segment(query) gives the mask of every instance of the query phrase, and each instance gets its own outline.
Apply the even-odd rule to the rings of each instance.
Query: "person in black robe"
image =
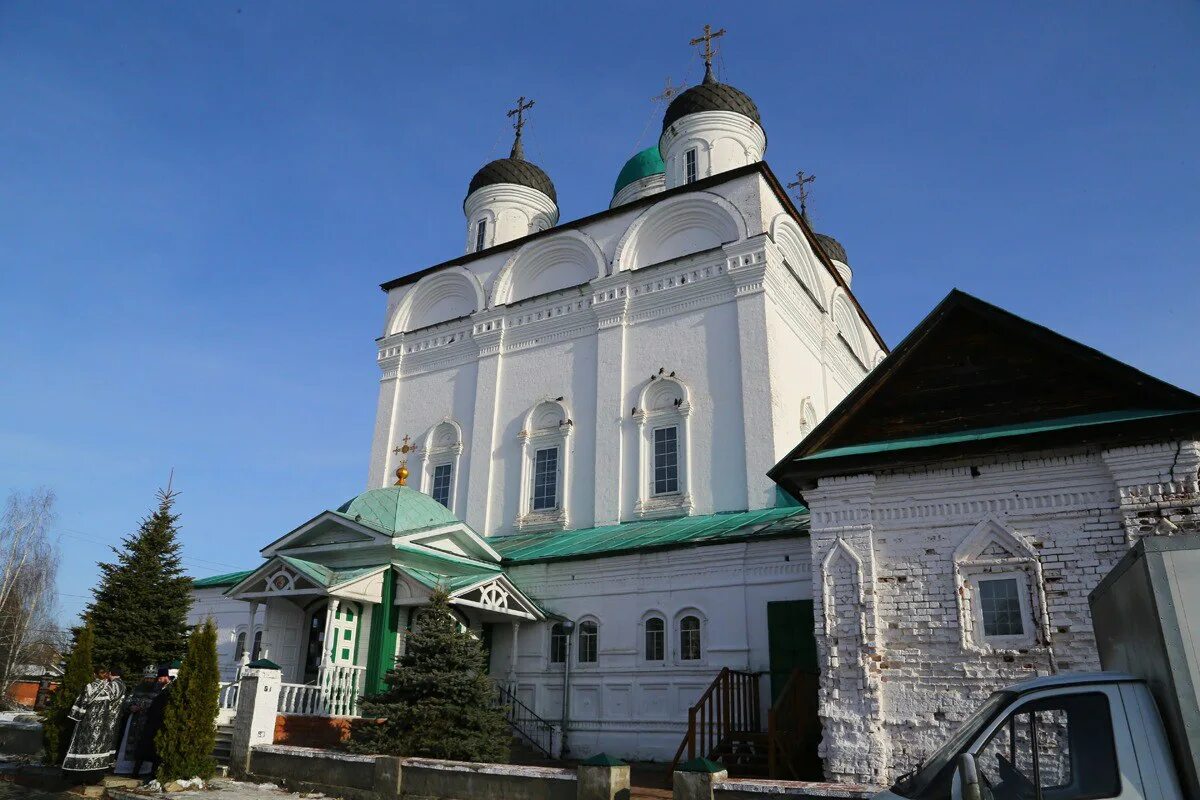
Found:
[[[97,678],[87,685],[68,714],[68,718],[76,722],[62,767],[65,770],[88,772],[110,769],[116,761],[118,725],[125,710],[126,700],[126,687],[118,675],[102,668],[97,671]]]
[[[157,679],[161,688],[146,708],[142,711],[143,719],[134,755],[133,776],[140,776],[143,762],[149,762],[151,777],[156,773],[159,757],[155,741],[156,735],[163,725],[166,707],[170,697],[172,682],[167,667],[159,670]]]

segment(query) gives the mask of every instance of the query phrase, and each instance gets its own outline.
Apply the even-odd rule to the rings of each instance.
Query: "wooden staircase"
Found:
[[[733,776],[820,780],[823,772],[815,751],[820,729],[816,711],[817,676],[794,670],[767,714],[766,726],[762,724],[759,683],[762,673],[723,669],[689,711],[688,730],[675,755],[671,767],[672,774],[683,761],[699,757],[721,762]]]

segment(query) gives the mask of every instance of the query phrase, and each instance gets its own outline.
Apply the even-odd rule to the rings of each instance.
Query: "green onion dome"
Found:
[[[613,192],[614,197],[627,186],[639,180],[653,175],[665,173],[665,166],[657,145],[641,151],[630,158],[622,168],[616,180]]]

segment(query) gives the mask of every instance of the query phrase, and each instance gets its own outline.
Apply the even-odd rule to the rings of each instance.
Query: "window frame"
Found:
[[[599,624],[597,620],[591,618],[587,618],[577,622],[575,629],[577,637],[577,641],[575,649],[577,665],[586,668],[598,665],[599,647]],[[591,659],[585,659],[585,635],[593,640],[591,646]],[[590,635],[586,632],[590,629]]]
[[[418,452],[423,459],[419,474],[421,491],[433,497],[436,472],[439,467],[450,465],[450,480],[447,509],[461,518],[458,493],[463,447],[463,433],[460,425],[451,417],[445,417],[431,428],[425,436],[424,445]]]
[[[687,613],[680,617],[677,627],[679,647],[679,662],[702,663],[704,654],[703,639],[704,626],[702,617],[697,613]],[[685,629],[685,623],[689,620],[695,620],[694,636],[695,640],[695,658],[690,658],[685,655],[685,648],[684,635],[693,632]]]
[[[484,217],[477,220],[475,234],[475,253],[487,248],[486,247],[487,219]]]
[[[566,663],[568,648],[567,640],[569,636],[561,622],[556,622],[551,625],[549,633],[549,645],[548,660],[551,665]]]
[[[570,523],[569,510],[571,494],[571,436],[574,426],[567,407],[560,399],[544,398],[536,403],[526,416],[524,428],[517,435],[522,449],[519,500],[514,526],[517,531],[546,531],[567,529]],[[555,503],[551,506],[535,508],[538,452],[557,448],[555,479]]]
[[[651,433],[650,473],[651,485],[650,491],[652,496],[661,497],[677,495],[681,493],[680,458],[680,425],[677,421],[672,423],[659,425],[652,428]],[[673,431],[672,441],[673,449],[669,455],[673,457],[674,463],[669,466],[665,465],[660,469],[674,471],[673,479],[665,479],[664,482],[674,481],[674,486],[670,488],[659,489],[659,483],[658,472],[660,468],[658,461],[659,456],[658,447],[659,443],[658,439],[659,433],[668,431]]]
[[[640,649],[641,661],[650,664],[667,664],[667,645],[669,630],[665,616],[657,613],[652,613],[643,618],[641,626],[642,640]],[[657,649],[658,657],[652,657],[650,651],[650,638],[651,633],[650,626],[653,621],[661,624],[661,629],[657,631],[658,637]]]
[[[698,153],[699,147],[692,147],[685,150],[684,157],[684,183],[688,184],[696,182],[699,176]]]
[[[536,448],[533,452],[533,480],[530,490],[530,509],[534,512],[547,512],[557,510],[561,504],[561,451],[558,445],[553,444]],[[543,472],[541,470],[543,463],[542,454],[553,453],[553,466]],[[550,491],[544,491],[539,500],[539,489],[545,489],[548,484]],[[545,482],[541,479],[548,475],[552,480]],[[552,459],[548,456],[544,461],[548,462]]]
[[[1028,647],[1036,641],[1036,628],[1031,601],[1029,574],[1024,570],[1017,569],[1001,571],[978,571],[969,577],[971,596],[971,611],[977,640],[988,647],[998,650],[1010,650]],[[989,581],[1001,581],[1014,580],[1017,587],[1017,596],[1020,607],[1021,634],[990,635],[986,632],[981,591],[981,583]]]
[[[430,496],[449,510],[452,506],[453,496],[454,465],[450,462],[433,464],[431,469]],[[440,472],[444,471],[445,479],[444,486],[439,487]],[[445,499],[439,499],[439,488],[444,488]]]
[[[692,409],[689,390],[682,380],[673,376],[655,376],[642,387],[634,418],[639,427],[639,457],[638,498],[634,504],[633,512],[637,518],[648,519],[687,516],[694,512],[694,502],[690,489],[691,466],[690,461],[690,418]],[[657,431],[675,428],[676,487],[674,491],[657,492],[655,476],[655,442]]]

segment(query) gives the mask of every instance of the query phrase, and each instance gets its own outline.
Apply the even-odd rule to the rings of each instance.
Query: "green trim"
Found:
[[[489,571],[500,572],[502,569],[499,563],[482,561],[467,557],[453,554],[431,548],[414,546],[403,542],[392,542],[395,550],[413,555],[420,558],[425,558],[435,562],[440,562],[458,566],[472,567],[478,571]]]
[[[394,593],[395,579],[394,568],[389,567],[384,574],[380,601],[375,607],[372,615],[367,654],[366,673],[364,677],[364,694],[373,694],[383,691],[386,687],[383,679],[387,672],[394,667],[394,661],[396,641],[396,621],[399,615],[399,607],[394,605]]]
[[[1137,409],[1106,412],[1047,420],[973,429],[964,431],[850,445],[821,451],[796,459],[797,462],[808,462],[832,458],[871,454],[944,445],[1021,436],[1060,430],[1164,417],[1188,413],[1193,410],[1148,410]]]
[[[604,767],[627,766],[627,762],[609,755],[606,753],[600,752],[580,762],[584,766],[600,766]]]
[[[255,569],[226,573],[199,579],[193,579],[192,584],[193,588],[208,588],[230,586],[238,584],[255,572],[258,568]]]
[[[721,772],[727,769],[724,765],[702,757],[698,757],[684,762],[678,767],[678,771],[682,772],[703,773],[711,774]]]
[[[803,506],[795,506],[657,520],[646,520],[571,531],[510,535],[492,538],[489,543],[503,556],[505,566],[545,561],[611,556],[620,553],[734,542],[773,536],[808,535],[808,512]]]

